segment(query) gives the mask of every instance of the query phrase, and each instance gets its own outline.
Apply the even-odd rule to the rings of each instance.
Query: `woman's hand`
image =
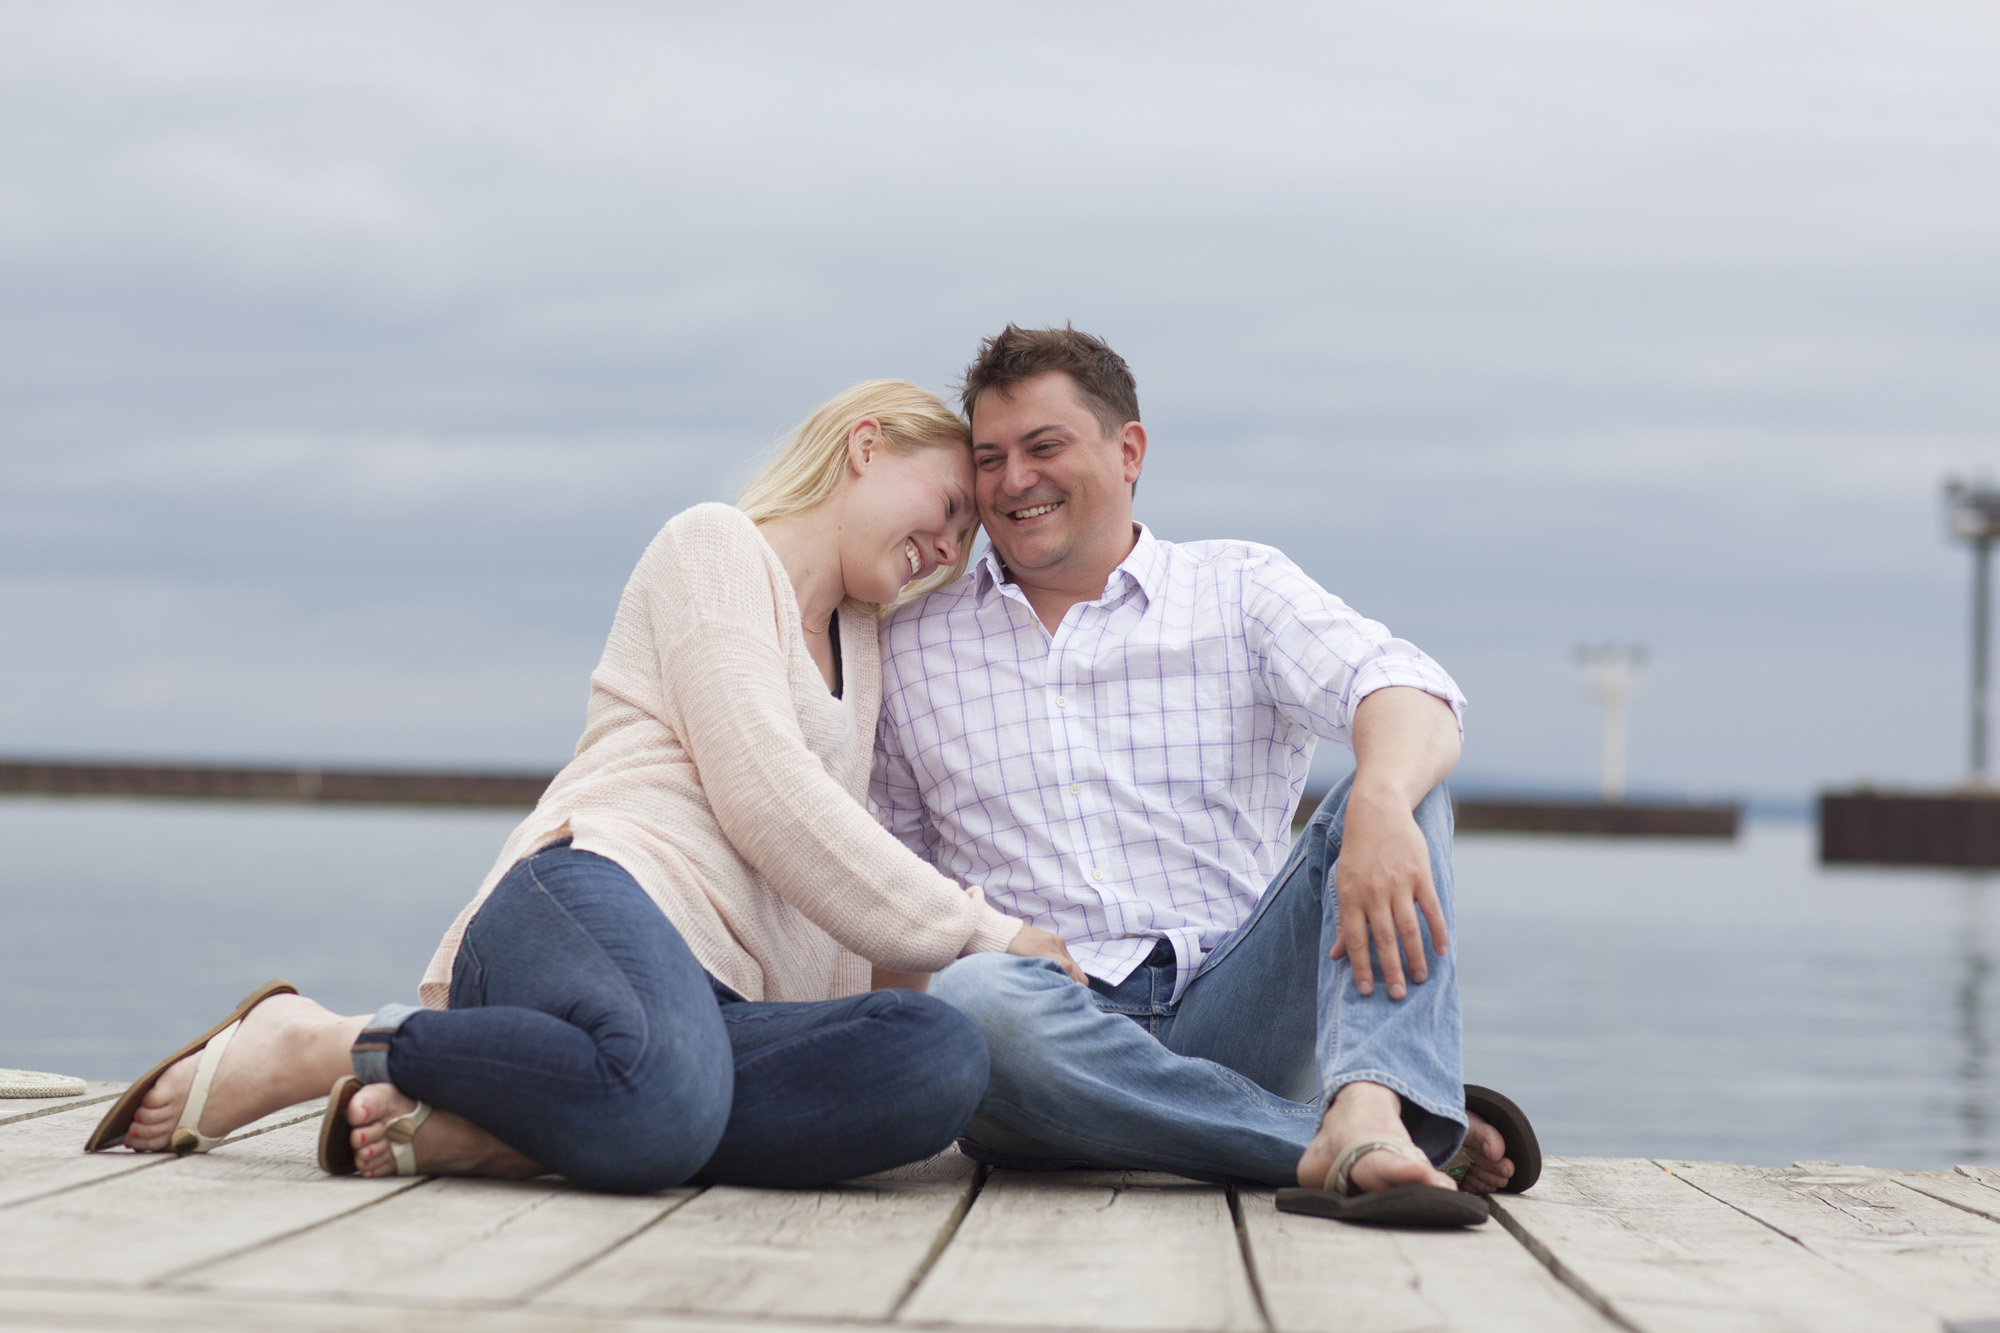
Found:
[[[1061,937],[1024,924],[1007,948],[1008,954],[1026,957],[1045,957],[1056,961],[1070,978],[1078,984],[1087,984],[1086,975],[1072,957]]]

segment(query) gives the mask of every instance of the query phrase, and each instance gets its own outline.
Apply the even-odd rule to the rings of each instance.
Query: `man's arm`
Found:
[[[1440,952],[1447,944],[1426,846],[1413,817],[1414,807],[1453,769],[1459,755],[1461,692],[1441,666],[1320,587],[1278,552],[1260,551],[1245,567],[1244,610],[1248,642],[1270,701],[1291,722],[1352,748],[1357,761],[1335,873],[1341,910],[1340,937],[1331,956],[1354,958],[1357,989],[1371,995],[1378,961],[1393,998],[1405,995],[1406,980],[1421,981],[1428,975],[1416,913],[1428,916]],[[1371,962],[1366,944],[1375,939],[1379,957]]]
[[[1459,759],[1461,744],[1456,714],[1444,700],[1411,686],[1393,686],[1369,692],[1354,709],[1352,736],[1356,765],[1335,872],[1339,906],[1339,937],[1330,957],[1351,957],[1359,993],[1371,995],[1375,981],[1368,948],[1371,939],[1392,999],[1406,995],[1405,958],[1409,982],[1421,983],[1429,976],[1417,912],[1430,923],[1433,946],[1441,957],[1448,948],[1447,931],[1431,872],[1428,847],[1412,813],[1428,792],[1444,780]]]

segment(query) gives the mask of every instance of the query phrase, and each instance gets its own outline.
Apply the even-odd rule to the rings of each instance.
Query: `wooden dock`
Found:
[[[864,1326],[951,1330],[1043,1328],[1378,1333],[1507,1330],[1523,1333],[1703,1333],[1769,1330],[1870,1333],[2000,1330],[2000,1171],[1893,1171],[1810,1163],[1786,1169],[1643,1159],[1551,1159],[1532,1193],[1501,1200],[1496,1223],[1457,1234],[1373,1231],[1275,1212],[1269,1190],[1224,1188],[1151,1173],[990,1174],[957,1155],[824,1191],[678,1190],[637,1198],[592,1195],[555,1182],[326,1178],[313,1163],[318,1105],[306,1104],[252,1126],[206,1157],[81,1153],[79,1145],[117,1085],[95,1085],[83,1098],[0,1102],[0,1328],[116,1330],[219,1329],[539,1333],[568,1330],[788,1333]]]

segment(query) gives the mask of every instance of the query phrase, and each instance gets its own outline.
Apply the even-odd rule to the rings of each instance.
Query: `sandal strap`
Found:
[[[1387,1151],[1409,1160],[1420,1161],[1429,1166],[1430,1158],[1411,1143],[1386,1140],[1364,1140],[1351,1145],[1339,1156],[1329,1171],[1323,1188],[1344,1197],[1352,1197],[1355,1193],[1351,1177],[1353,1168],[1368,1152]]]
[[[212,1081],[223,1054],[240,1025],[240,1019],[222,1029],[204,1045],[198,1061],[195,1076],[182,1112],[171,1137],[170,1146],[177,1154],[205,1153],[225,1142],[228,1135],[212,1138],[201,1133],[199,1126]]]
[[[433,1108],[419,1101],[413,1110],[385,1124],[385,1136],[395,1163],[397,1176],[417,1175],[413,1142],[416,1132],[429,1117]]]

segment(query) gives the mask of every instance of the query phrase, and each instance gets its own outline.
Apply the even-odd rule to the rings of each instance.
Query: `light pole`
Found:
[[[1990,675],[1989,670],[1990,570],[1992,545],[2000,536],[2000,490],[1987,483],[1969,483],[1952,477],[1945,486],[1950,535],[1971,545],[1974,556],[1969,752],[1971,785],[1984,787],[1987,782]]]
[[[1636,644],[1607,643],[1577,646],[1574,656],[1586,691],[1603,705],[1600,762],[1600,795],[1605,803],[1619,803],[1623,800],[1625,781],[1625,705],[1636,686],[1639,669],[1646,663],[1646,648]]]

